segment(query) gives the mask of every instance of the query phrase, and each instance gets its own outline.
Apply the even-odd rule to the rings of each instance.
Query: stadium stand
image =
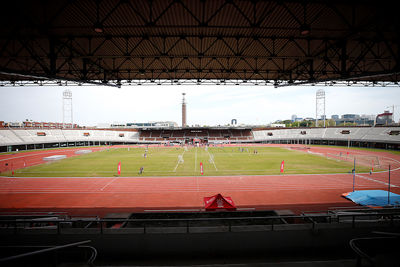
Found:
[[[400,137],[399,135],[390,135],[390,132],[400,131],[398,127],[391,127],[385,128],[387,127],[384,128],[371,128],[362,138],[362,140],[367,141],[372,141],[376,139],[376,137],[379,137],[380,140],[388,142],[394,142],[399,141]]]
[[[61,143],[73,143],[73,145],[87,145],[90,141],[92,145],[104,144],[106,142],[111,142],[116,144],[129,143],[137,143],[139,140],[139,133],[136,131],[123,131],[125,132],[110,130],[68,130],[54,129],[50,130],[36,129],[28,129],[30,130],[22,129],[14,130],[5,128],[5,129],[0,130],[0,143],[1,151],[6,151],[3,149],[7,146],[15,146],[37,144],[58,144],[59,147]],[[78,142],[81,144],[74,144]]]
[[[254,142],[273,143],[297,143],[320,144],[349,145],[355,146],[376,147],[396,149],[400,149],[400,135],[398,133],[400,127],[336,127],[332,128],[298,128],[284,129],[280,128],[264,129],[253,129]]]
[[[141,142],[152,142],[173,141],[182,143],[183,142],[194,142],[194,139],[199,139],[200,142],[211,143],[219,143],[224,142],[228,143],[233,142],[231,143],[253,142],[254,140],[253,136],[250,129],[221,129],[199,128],[192,128],[188,129],[160,130],[144,129],[140,130],[140,138],[139,138]]]
[[[7,146],[14,146],[13,150],[20,146],[19,149],[28,149],[27,145],[38,145],[42,147],[76,146],[83,145],[120,144],[153,143],[178,142],[180,143],[193,142],[197,140],[202,143],[282,143],[317,144],[343,145],[400,149],[400,135],[399,127],[335,127],[333,128],[281,128],[241,129],[192,128],[188,129],[170,129],[166,130],[154,129],[141,129],[137,130],[127,129],[70,129],[66,130],[58,129],[18,129],[2,128],[0,131],[0,151],[6,151]]]
[[[0,133],[0,144],[3,145],[13,145],[22,144],[25,142],[15,134],[14,133],[13,131],[9,130],[1,130]]]

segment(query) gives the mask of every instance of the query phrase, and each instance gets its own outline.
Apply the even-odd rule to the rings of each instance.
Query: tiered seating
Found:
[[[356,140],[362,140],[363,136],[372,128],[356,128],[346,127],[348,128],[342,127],[344,128],[327,128],[324,135],[323,134],[323,139],[328,140],[349,140],[347,139]]]
[[[239,130],[232,130],[231,133],[231,137],[242,137],[242,132]]]
[[[82,132],[79,130],[63,130],[63,133],[65,137],[68,142],[85,141],[89,140],[88,139],[88,138],[83,139],[83,132]]]
[[[161,137],[161,135],[162,131],[156,130],[152,131],[149,133],[151,134],[150,137],[157,138]]]
[[[151,132],[149,131],[142,131],[140,134],[140,136],[144,138],[149,137],[151,136]]]
[[[14,145],[23,144],[23,141],[15,134],[10,130],[0,130],[0,144],[1,146],[10,145]]]
[[[30,130],[20,129],[16,130],[6,129],[0,130],[0,146],[28,144],[51,143],[76,142],[124,142],[153,141],[161,142],[165,140],[174,141],[182,141],[188,138],[195,138],[208,139],[209,142],[220,141],[240,142],[253,141],[305,140],[331,140],[377,142],[400,143],[400,135],[393,134],[389,135],[390,132],[398,133],[400,128],[396,127],[340,127],[338,128],[314,128],[274,129],[254,130],[253,132],[237,130],[201,130],[192,131],[188,129],[172,131],[141,131],[143,132],[131,131],[95,130],[78,130],[38,129]],[[37,135],[42,132],[43,136]]]
[[[400,135],[390,135],[388,134],[392,131],[399,131],[400,129],[400,128],[391,127],[383,128],[378,127],[376,128],[372,128],[363,136],[362,140],[367,141],[373,141],[377,139],[378,138],[383,141],[390,142],[399,142],[400,140]]]
[[[400,142],[400,135],[389,135],[390,131],[398,131],[400,128],[392,127],[342,127],[338,128],[315,128],[305,129],[301,128],[297,129],[279,129],[259,130],[253,131],[254,140],[257,141],[290,140],[300,140],[304,139],[311,140],[341,140],[345,141],[348,140],[357,141],[380,142]]]
[[[53,137],[54,137],[56,141],[54,142],[66,142],[66,139],[62,131],[63,130],[57,129],[55,130],[49,130],[49,131]]]
[[[253,131],[254,140],[257,141],[261,141],[266,140],[266,135],[265,137],[266,131],[261,130],[259,131]]]
[[[185,137],[192,138],[197,137],[197,133],[186,130],[184,134]]]
[[[209,137],[221,137],[221,132],[219,131],[213,130],[209,130]]]
[[[20,130],[11,130],[8,129],[0,131],[0,146],[11,145],[29,144],[50,143],[77,142],[95,141],[108,142],[139,142],[139,133],[135,131],[134,132],[128,131],[121,132],[117,131],[97,130],[43,130],[42,129],[28,130],[18,129]],[[38,133],[42,133],[45,135],[38,135]]]
[[[241,135],[245,136],[252,137],[252,134],[250,130],[245,130],[240,132],[243,134]]]
[[[24,143],[30,143],[28,144],[35,143],[35,141],[32,137],[36,132],[29,130],[13,130],[14,134],[18,136],[19,138],[23,140]]]
[[[172,132],[172,133],[171,137],[175,137],[179,138],[180,137],[184,137],[184,132],[182,131],[176,131]]]
[[[131,141],[137,142],[139,139],[139,133],[137,132],[125,132],[124,141],[127,142],[133,142]]]

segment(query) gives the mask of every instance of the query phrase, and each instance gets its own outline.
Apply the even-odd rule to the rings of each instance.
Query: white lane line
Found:
[[[215,163],[213,158],[208,150],[207,151],[208,153],[210,158],[211,164],[212,162],[214,166],[216,171],[218,171],[218,170]]]
[[[196,146],[195,155],[195,167],[194,171],[196,172],[197,166],[197,148]]]
[[[179,156],[178,157],[178,161],[173,171],[174,172],[176,172],[176,170],[178,166],[180,163]],[[183,158],[183,156],[185,152],[184,150],[182,154],[179,155],[182,156],[182,160]]]
[[[100,191],[102,191],[108,186],[112,183],[117,179],[119,178],[117,177],[116,177],[113,179],[100,189]]]
[[[385,185],[387,185],[388,187],[389,184],[385,182],[378,180],[368,177],[357,174],[356,175],[356,176],[364,179],[367,180],[371,181]],[[390,186],[393,187],[400,187],[400,186],[395,185],[391,183]]]

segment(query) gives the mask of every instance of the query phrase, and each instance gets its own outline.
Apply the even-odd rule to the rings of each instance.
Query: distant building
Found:
[[[116,122],[112,124],[111,123],[111,128],[126,128],[127,126],[128,125],[124,123],[120,123]]]
[[[127,123],[126,126],[129,127],[176,127],[179,125],[175,122],[171,121],[161,121],[159,122],[149,122]]]
[[[360,118],[360,115],[356,114],[343,114],[342,117],[342,119],[351,120],[355,120]]]
[[[274,123],[270,125],[271,127],[276,128],[285,128],[286,127],[285,124]]]
[[[339,120],[339,115],[333,115],[332,114],[331,119],[335,120]]]
[[[97,126],[97,128],[101,128],[106,129],[107,128],[111,128],[111,124],[109,123],[98,123]]]
[[[391,113],[388,111],[384,111],[384,113],[380,114],[379,113],[376,117],[375,123],[376,121],[376,125],[388,125],[393,123],[393,113]]]
[[[297,114],[296,116],[295,114],[291,116],[292,123],[293,122],[295,122],[297,118]]]
[[[21,122],[4,122],[4,127],[15,128],[28,128],[47,129],[70,129],[79,128],[80,126],[76,124],[66,123],[43,122],[42,122],[25,121]]]
[[[371,115],[363,114],[359,117],[363,120],[375,120],[376,115]]]

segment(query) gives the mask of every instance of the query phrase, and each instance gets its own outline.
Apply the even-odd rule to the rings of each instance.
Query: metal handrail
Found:
[[[373,266],[375,266],[375,262],[373,258],[364,252],[359,247],[356,243],[360,241],[367,240],[374,241],[372,240],[385,239],[396,239],[396,237],[368,237],[366,238],[356,238],[349,241],[349,244],[350,246],[357,255],[357,266],[361,266],[361,259],[364,259],[368,261],[368,263],[372,265]]]
[[[400,213],[400,207],[398,204],[397,206],[385,207],[379,208],[379,210],[375,210],[371,211],[370,207],[363,206],[359,206],[339,207],[334,207],[330,208],[327,210],[319,210],[307,211],[303,211],[302,214],[307,215],[319,213],[324,213],[328,215],[330,214],[333,215],[339,212],[347,212],[351,211],[358,212],[363,212],[367,211],[371,212],[391,211],[399,211]]]
[[[166,218],[144,219],[106,218],[96,218],[64,219],[44,219],[39,221],[42,222],[83,222],[145,222],[150,222],[157,221],[155,222],[166,221],[219,221],[223,220],[230,221],[251,220],[270,219],[286,219],[290,218],[295,219],[305,219],[339,217],[351,217],[378,216],[393,216],[397,215],[400,216],[400,212],[392,213],[394,212],[380,212],[374,213],[370,212],[356,213],[355,212],[349,213],[343,214],[333,214],[327,215],[323,214],[307,215],[267,216],[247,217],[222,217],[218,218],[214,217],[210,218]],[[33,219],[23,219],[9,220],[11,219],[1,220],[0,218],[0,223],[21,223],[38,222]]]
[[[319,217],[324,218],[331,217],[328,215],[313,215],[311,216],[279,216],[257,217],[236,217],[214,218],[174,218],[138,219],[110,218],[94,219],[90,218],[74,219],[51,219],[45,220],[47,219],[40,220],[40,222],[56,223],[65,222],[151,222],[174,221],[219,221],[223,220],[230,221],[253,220],[269,219],[271,220],[276,219],[299,218],[297,219],[311,218],[315,218]],[[20,223],[39,222],[34,220],[30,219],[3,220],[0,219],[0,223]]]
[[[89,248],[92,252],[91,256],[88,260],[87,263],[91,265],[92,265],[97,256],[97,251],[94,247],[90,246],[80,246],[91,242],[91,240],[84,240],[86,241],[82,241],[68,244],[59,246],[50,246],[52,247],[44,246],[31,246],[34,247],[46,247],[45,249],[41,249],[36,251],[30,252],[25,253],[8,257],[4,258],[0,258],[0,262],[5,262],[35,255],[63,249],[72,247],[76,247]],[[30,247],[28,246],[15,246],[18,247]],[[15,247],[13,246],[5,246],[8,247]]]
[[[226,221],[231,222],[231,221],[260,220],[272,220],[270,224],[274,224],[274,220],[287,219],[303,219],[306,223],[308,218],[311,222],[315,219],[321,218],[325,219],[329,222],[333,222],[332,218],[336,218],[339,223],[341,218],[350,218],[353,222],[356,217],[379,216],[388,216],[392,219],[394,219],[394,216],[400,216],[400,212],[386,212],[370,213],[366,212],[360,213],[351,212],[350,214],[345,212],[345,214],[332,214],[328,215],[324,214],[306,215],[273,216],[251,217],[237,217],[215,218],[170,218],[148,219],[125,219],[123,218],[119,219],[111,218],[107,219],[93,218],[69,219],[46,219],[40,220],[40,223],[54,223],[58,225],[60,223],[89,222],[98,223],[127,222],[125,223],[134,222],[141,222],[145,223],[158,222],[188,222],[211,221]],[[1,220],[0,218],[0,223],[11,224],[38,223],[38,220],[29,219]]]

